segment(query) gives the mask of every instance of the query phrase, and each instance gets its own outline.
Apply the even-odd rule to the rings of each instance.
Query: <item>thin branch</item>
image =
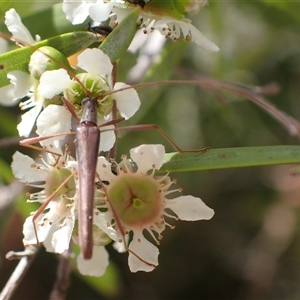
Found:
[[[7,253],[6,257],[8,260],[12,260],[19,259],[20,261],[13,273],[6,284],[0,295],[0,300],[7,300],[11,299],[14,293],[18,287],[34,259],[39,249],[39,247],[32,245],[26,247],[24,251],[18,252],[11,251]]]
[[[107,154],[107,159],[114,158],[116,157],[117,149],[117,138],[116,141],[114,145],[109,151]],[[112,78],[112,86],[114,86],[116,82],[117,78],[117,64],[115,63],[113,63]],[[116,102],[114,99],[113,103],[112,112],[112,118],[113,120],[117,118],[117,109]]]
[[[49,297],[50,300],[61,300],[65,299],[68,289],[70,285],[70,274],[72,269],[69,262],[70,252],[70,246],[69,249],[64,251],[60,256],[59,263],[57,271],[57,277],[53,287],[53,289]]]
[[[191,77],[195,78],[197,80],[187,81],[186,84],[198,85],[204,87],[215,90],[215,89],[220,90],[227,91],[247,99],[255,104],[260,107],[276,119],[288,130],[290,134],[296,136],[300,137],[300,124],[297,120],[286,113],[282,111],[276,107],[263,96],[266,95],[274,95],[278,94],[280,90],[280,86],[275,82],[273,82],[267,85],[262,87],[258,86],[248,86],[219,80],[205,76],[196,74],[192,74],[191,72],[184,72]],[[181,80],[176,81],[174,82],[183,83]]]
[[[227,82],[203,76],[195,76],[196,80],[165,80],[157,82],[148,82],[139,84],[129,87],[125,87],[118,90],[118,92],[129,89],[143,87],[147,86],[175,84],[190,85],[199,86],[214,90],[223,90],[242,97],[251,101],[271,115],[287,129],[291,135],[300,137],[300,122],[286,113],[276,107],[260,94],[257,94],[257,91],[270,94],[274,94],[279,88],[273,84],[271,86],[267,86],[267,89],[261,88],[255,88]],[[112,93],[113,92],[108,92],[107,95]]]

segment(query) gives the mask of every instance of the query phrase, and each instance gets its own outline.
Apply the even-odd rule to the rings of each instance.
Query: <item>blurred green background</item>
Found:
[[[77,273],[73,273],[67,299],[300,299],[300,248],[299,229],[300,179],[289,174],[293,166],[286,166],[232,169],[172,174],[184,190],[184,194],[197,196],[216,211],[212,221],[192,222],[177,222],[175,230],[166,230],[160,248],[159,267],[151,273],[141,273],[131,274],[128,269],[127,254],[118,254],[109,246],[111,265],[105,278],[81,278]],[[222,80],[249,85],[264,85],[275,81],[282,87],[279,94],[268,98],[272,103],[300,121],[300,1],[256,1],[212,1],[197,15],[191,17],[195,26],[220,47],[220,53],[205,52],[193,44],[167,41],[162,51],[155,55],[154,49],[159,43],[154,37],[147,50],[140,50],[133,54],[127,54],[119,63],[119,80],[130,82],[143,80],[141,61],[151,62],[146,69],[145,80],[180,79],[193,80],[192,76],[203,75]],[[251,102],[224,92],[221,97],[206,89],[181,85],[147,87],[138,89],[142,102],[141,110],[127,124],[153,123],[159,125],[182,149],[195,149],[207,146],[215,148],[232,147],[299,144],[298,138],[292,137],[279,123]],[[3,186],[0,191],[0,230],[1,234],[0,289],[4,286],[17,262],[7,261],[4,257],[8,250],[22,250],[22,228],[23,218],[34,209],[25,203],[25,192],[17,185],[10,186],[11,174],[9,168],[14,150],[27,151],[12,145],[0,148],[0,179]],[[59,6],[51,7],[57,1],[3,2],[0,8],[0,22],[3,22],[4,13],[11,7],[15,7],[33,34],[39,34],[44,38],[74,29],[64,18]],[[47,299],[54,283],[58,256],[45,252],[42,248],[13,299]],[[175,151],[156,131],[121,133],[118,156],[141,143],[163,143],[169,151]],[[20,119],[19,107],[7,108],[0,107],[1,138],[17,137],[16,125]],[[137,71],[131,69],[139,56],[140,63]],[[1,23],[0,30],[5,31],[5,26]],[[75,28],[85,28],[83,24]]]

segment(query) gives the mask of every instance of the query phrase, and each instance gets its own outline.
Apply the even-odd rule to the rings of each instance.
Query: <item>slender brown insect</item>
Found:
[[[82,100],[83,112],[79,125],[76,130],[76,157],[78,162],[79,192],[80,199],[79,204],[79,214],[78,218],[79,222],[79,244],[84,258],[88,259],[92,257],[93,236],[93,212],[94,190],[94,186],[100,138],[100,131],[97,125],[97,111],[98,103],[96,98],[87,97]]]

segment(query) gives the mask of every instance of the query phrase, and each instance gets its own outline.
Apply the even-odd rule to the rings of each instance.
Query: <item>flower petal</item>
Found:
[[[165,153],[165,149],[163,145],[157,144],[149,144],[147,145],[141,145],[137,147],[130,150],[130,155],[134,162],[137,164],[138,168],[138,172],[144,174],[148,171],[154,168],[158,170],[160,169],[163,163]]]
[[[44,242],[46,238],[47,239],[49,232],[53,229],[53,225],[50,225],[49,222],[45,222],[42,226],[37,225],[38,223],[42,221],[45,216],[45,214],[40,214],[35,221],[38,238],[38,241],[36,234],[34,230],[33,219],[34,215],[30,216],[26,219],[24,224],[23,227],[23,233],[24,237],[23,242],[24,246],[29,245],[34,245]]]
[[[126,119],[128,119],[134,115],[139,108],[141,103],[138,95],[134,88],[130,88],[132,89],[128,89],[118,92],[114,92],[113,96],[116,101],[116,103],[122,117]],[[121,82],[117,82],[114,87],[114,91],[119,91],[117,90],[127,87],[131,87]]]
[[[13,7],[12,9],[8,10],[5,15],[5,23],[9,31],[11,32],[13,36],[11,39],[16,41],[17,42],[21,41],[27,44],[33,44],[36,42],[35,41],[28,30],[23,24],[20,17]]]
[[[109,151],[113,146],[116,140],[116,138],[113,125],[109,125],[107,126],[101,127],[100,140],[99,151]],[[104,130],[106,131],[103,131]]]
[[[28,245],[37,244],[37,241],[35,233],[33,223],[33,219],[32,221],[33,216],[29,216],[25,221],[23,225],[23,232],[24,238],[23,240],[24,246]]]
[[[43,105],[43,103],[42,102],[38,102],[36,106],[35,106],[31,109],[23,114],[21,117],[21,121],[17,126],[18,131],[20,136],[27,137],[29,136],[35,124],[36,120],[42,109]]]
[[[16,98],[21,98],[27,95],[33,83],[33,79],[32,76],[25,72],[16,70],[17,71],[12,71],[7,74],[8,79],[10,79],[10,81],[14,86],[14,94]]]
[[[101,0],[98,0],[96,5],[91,6],[89,9],[89,14],[91,18],[95,21],[99,21],[100,22],[105,21],[109,18],[110,12],[111,14],[112,9],[116,3],[113,2],[115,1],[111,1],[107,3],[103,3],[105,2]]]
[[[160,20],[155,21],[153,27],[159,30],[163,35],[167,36],[169,33],[165,30],[166,26],[172,29],[171,36],[174,39],[179,39],[181,35],[181,31],[184,38],[187,38],[202,48],[207,51],[211,51],[216,52],[220,49],[211,41],[206,37],[193,25],[192,25],[190,20],[188,19],[177,20],[169,17],[165,17]]]
[[[59,69],[57,70],[47,71],[42,74],[40,78],[40,83],[38,87],[38,91],[40,95],[46,98],[50,99],[56,95],[60,94],[65,89],[69,87],[72,82],[66,70],[64,69]]]
[[[106,215],[101,213],[96,209],[94,209],[94,216],[93,223],[96,225],[113,240],[116,241],[118,238],[116,231],[113,227],[108,225],[110,223],[106,220],[105,216]]]
[[[99,49],[95,48],[91,49],[87,49],[81,53],[78,57],[78,61],[77,65],[81,68],[85,70],[92,75],[96,75],[101,76],[106,75],[110,75],[112,71],[113,66],[111,62],[109,57],[104,52]]]
[[[133,239],[128,248],[134,253],[145,261],[144,262],[133,254],[129,252],[128,264],[131,272],[143,271],[148,272],[153,271],[158,264],[158,258],[159,252],[158,248],[151,243],[146,239],[144,238],[143,234],[134,232]]]
[[[20,99],[15,97],[14,90],[14,85],[12,84],[10,84],[0,88],[0,93],[1,95],[0,100],[0,104],[4,106],[12,106],[16,104]]]
[[[13,156],[13,160],[11,165],[14,176],[22,182],[26,183],[27,182],[34,182],[43,181],[47,178],[48,172],[42,168],[40,168],[32,167],[38,165],[32,158],[17,151],[18,152],[15,152]]]
[[[63,253],[64,251],[69,249],[69,246],[73,229],[74,227],[74,219],[66,218],[63,226],[61,227],[56,231],[54,233],[52,237],[52,244],[55,253]]]
[[[198,198],[191,196],[180,196],[180,197],[170,200],[166,200],[166,208],[168,208],[172,210],[181,220],[190,221],[204,220],[208,220],[212,218],[214,214],[214,210],[210,208],[199,198]]]
[[[37,128],[36,133],[40,136],[48,136],[48,135],[64,133],[69,132],[71,128],[71,114],[65,107],[57,105],[48,105],[42,112],[39,116],[37,120]],[[55,140],[59,140],[64,138],[64,135],[53,138]],[[51,142],[51,139],[47,140]]]
[[[74,25],[83,23],[88,16],[89,14],[89,9],[96,1],[97,0],[91,1],[92,0],[87,1],[77,0],[64,0],[62,8],[64,13],[65,13],[67,19]]]
[[[196,27],[191,24],[189,24],[189,29],[191,36],[191,41],[202,48],[207,51],[217,52],[220,50],[218,46],[211,41],[199,31]]]
[[[127,250],[125,247],[124,243],[119,241],[117,241],[113,243],[113,247],[116,251],[120,253],[124,253],[128,251]],[[129,235],[126,235],[126,241],[128,244],[129,239]]]
[[[98,158],[97,167],[96,171],[102,181],[106,181],[110,182],[115,179],[115,176],[117,176],[113,174],[111,170],[111,163],[107,161],[107,160],[105,157],[101,156],[99,157]]]
[[[93,255],[91,259],[87,260],[83,259],[82,254],[80,254],[77,258],[77,262],[78,270],[79,270],[81,274],[91,276],[101,276],[104,274],[107,267],[109,263],[109,259],[108,261],[109,256],[104,246],[93,246]]]
[[[56,252],[54,248],[53,249],[52,241],[53,233],[54,235],[55,231],[59,229],[58,221],[54,223],[53,222],[48,230],[48,233],[46,237],[43,241],[43,244],[47,252],[55,253]],[[50,223],[48,222],[47,222],[48,224]]]

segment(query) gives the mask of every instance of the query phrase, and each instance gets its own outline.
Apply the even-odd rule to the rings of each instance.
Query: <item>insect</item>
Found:
[[[99,151],[100,135],[100,130],[97,124],[97,111],[98,105],[97,98],[87,97],[82,100],[83,111],[79,126],[77,127],[75,135],[76,139],[76,156],[78,164],[79,194],[80,199],[79,204],[79,214],[78,218],[79,224],[79,244],[84,258],[89,260],[92,256],[93,238],[93,206],[95,186],[98,186],[95,182],[97,161]],[[106,125],[124,120],[122,117],[106,123]]]
[[[93,233],[93,209],[94,189],[93,184],[95,180],[96,172],[97,160],[99,149],[100,135],[100,131],[97,125],[97,111],[98,103],[96,98],[87,97],[82,100],[83,111],[80,123],[76,130],[76,153],[79,169],[79,184],[80,188],[79,193],[80,198],[79,207],[79,242],[84,258],[88,259],[92,257]]]
[[[101,22],[91,21],[87,23],[87,30],[96,34],[101,34],[99,35],[105,37],[107,36],[112,32],[113,28],[110,26],[106,24]]]

